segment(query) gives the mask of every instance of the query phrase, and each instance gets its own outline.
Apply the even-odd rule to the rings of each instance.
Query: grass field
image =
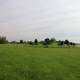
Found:
[[[28,47],[25,45],[0,45],[0,80],[80,80],[80,48],[36,48]]]

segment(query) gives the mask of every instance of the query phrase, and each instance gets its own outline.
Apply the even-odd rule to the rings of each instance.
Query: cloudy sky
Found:
[[[63,39],[67,39],[71,40],[69,41],[80,42],[80,0],[0,0],[0,35],[6,36],[9,41],[16,40],[21,40],[19,39],[28,40],[32,40],[36,38],[40,39],[39,40],[43,39],[47,37],[52,38],[50,37],[55,37],[58,41],[58,39],[65,40]]]

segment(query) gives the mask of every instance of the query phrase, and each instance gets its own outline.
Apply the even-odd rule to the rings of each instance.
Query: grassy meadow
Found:
[[[74,47],[76,48],[57,48],[59,47],[51,48],[45,48],[31,47],[24,45],[14,45],[10,44],[12,45],[6,44],[8,45],[3,44],[5,45],[0,45],[0,80],[80,80],[80,48]]]

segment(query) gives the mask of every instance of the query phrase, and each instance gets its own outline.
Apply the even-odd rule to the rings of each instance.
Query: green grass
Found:
[[[35,47],[37,48],[28,47],[25,45],[0,45],[0,80],[80,80],[80,48],[39,48]]]

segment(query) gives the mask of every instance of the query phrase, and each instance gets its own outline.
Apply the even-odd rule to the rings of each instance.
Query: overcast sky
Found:
[[[76,41],[80,42],[80,0],[0,0],[0,35],[6,36],[8,40],[12,41],[13,40],[21,40],[19,39],[28,40],[32,40],[36,38],[40,39],[39,40],[43,39],[47,37],[52,38],[50,37],[55,37],[57,39],[62,39],[60,40],[69,39],[71,41],[78,42]]]

